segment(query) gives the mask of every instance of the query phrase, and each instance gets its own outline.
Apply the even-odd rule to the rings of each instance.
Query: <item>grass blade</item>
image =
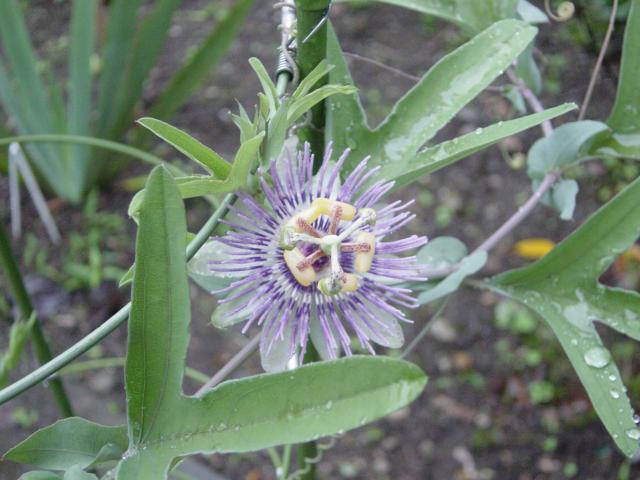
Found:
[[[167,88],[158,98],[150,109],[149,116],[162,119],[166,119],[184,104],[191,94],[206,80],[212,69],[224,55],[241,26],[255,0],[239,0],[227,13],[212,30],[199,48],[185,63],[171,79]]]
[[[92,77],[90,65],[90,59],[95,47],[97,0],[73,0],[72,13],[69,58],[69,86],[68,117],[68,133],[76,135],[88,135],[92,129],[90,125],[92,86]],[[74,178],[74,184],[79,196],[87,188],[88,182],[94,178],[89,170],[98,170],[87,160],[91,150],[85,145],[74,145],[70,147],[69,176]]]

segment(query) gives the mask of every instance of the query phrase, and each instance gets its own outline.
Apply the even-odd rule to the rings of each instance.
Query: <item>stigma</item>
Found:
[[[357,291],[359,284],[358,274],[367,273],[372,265],[375,252],[375,237],[373,233],[362,228],[375,225],[376,219],[376,211],[370,208],[358,209],[350,204],[325,198],[316,198],[311,205],[288,220],[280,230],[280,245],[284,251],[283,256],[286,265],[295,280],[305,288],[317,282],[318,290],[323,294],[329,296]],[[340,262],[340,257],[343,252],[353,253],[353,272],[345,272]],[[320,231],[311,224],[323,216],[328,217],[326,231]],[[340,231],[342,222],[351,222]]]

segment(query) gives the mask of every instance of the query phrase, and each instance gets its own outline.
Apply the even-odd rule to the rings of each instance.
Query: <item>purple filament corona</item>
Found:
[[[313,157],[307,143],[297,157],[272,161],[267,170],[259,172],[260,185],[265,198],[264,206],[248,195],[242,194],[225,222],[231,229],[220,241],[222,246],[219,256],[209,261],[212,274],[234,277],[231,286],[213,293],[220,296],[220,312],[229,324],[244,321],[243,333],[254,325],[262,327],[260,349],[263,367],[268,371],[284,370],[292,358],[302,358],[310,337],[323,359],[337,358],[342,353],[352,355],[351,338],[356,337],[362,348],[374,353],[372,342],[389,348],[399,348],[404,342],[400,322],[408,321],[402,309],[417,307],[410,290],[401,286],[402,282],[424,280],[414,256],[399,258],[396,254],[422,247],[428,240],[424,237],[415,235],[402,239],[386,240],[415,217],[407,209],[412,202],[381,204],[380,199],[393,187],[393,182],[371,180],[380,168],[367,168],[367,159],[361,161],[340,185],[340,172],[349,152],[345,151],[335,163],[330,161],[331,151],[329,147],[317,174],[313,176]],[[329,295],[319,288],[319,282],[301,283],[285,260],[285,252],[281,240],[282,229],[302,212],[308,210],[317,198],[332,204],[339,202],[355,207],[355,216],[352,222],[320,216],[309,222],[308,228],[317,237],[334,233],[345,242],[333,265],[340,273],[357,279],[357,287]],[[323,254],[318,245],[302,241],[298,243],[299,253],[308,259],[308,267],[313,269],[312,275],[329,276],[333,258]],[[355,233],[349,230],[349,223],[355,223],[359,233],[376,239],[366,271],[354,269],[355,257],[364,248],[356,246]],[[375,209],[376,222],[366,225],[358,219],[365,210]]]

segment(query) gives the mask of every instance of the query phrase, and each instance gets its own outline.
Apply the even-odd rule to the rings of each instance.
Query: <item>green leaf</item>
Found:
[[[222,384],[201,399],[185,398],[179,409],[181,416],[171,415],[172,421],[165,424],[164,439],[157,439],[139,448],[120,465],[118,479],[136,478],[140,480],[165,478],[167,466],[173,457],[196,452],[238,452],[253,451],[276,445],[297,443],[349,430],[381,417],[411,402],[423,390],[427,379],[419,368],[407,362],[383,357],[352,357],[335,361],[311,364],[289,372],[266,374]]]
[[[424,373],[416,366],[400,360],[371,357],[354,357],[332,362],[315,363],[289,372],[262,375],[223,383],[202,397],[185,397],[181,389],[189,336],[190,309],[184,249],[186,230],[184,208],[177,188],[171,176],[159,166],[150,174],[140,214],[126,364],[127,413],[129,424],[129,448],[117,468],[117,479],[157,480],[165,477],[174,458],[200,452],[246,452],[277,445],[297,443],[321,436],[332,435],[376,419],[409,403],[422,391],[426,383]]]
[[[229,174],[231,167],[227,161],[215,152],[185,132],[163,121],[148,117],[145,117],[138,120],[139,125],[140,124],[171,145],[179,151],[200,165],[208,172],[220,179],[225,179]]]
[[[416,259],[420,264],[428,265],[430,269],[437,269],[449,267],[457,263],[467,255],[467,248],[464,243],[454,237],[443,236],[431,240],[417,252]]]
[[[170,81],[168,86],[151,106],[149,117],[167,118],[182,106],[186,101],[202,84],[208,77],[211,71],[224,56],[243,23],[249,11],[255,0],[238,0],[218,22],[195,52],[173,76]]]
[[[520,55],[517,60],[515,69],[516,75],[524,81],[525,85],[537,95],[539,95],[542,89],[542,80],[540,72],[533,56],[533,40]]]
[[[326,102],[326,140],[333,143],[333,152],[338,156],[347,148],[356,146],[359,138],[365,133],[369,131],[365,113],[358,94],[356,92],[338,97],[329,97]],[[329,73],[328,84],[353,86],[354,83],[334,29],[330,23],[327,30],[327,58],[330,64],[336,65]]]
[[[102,455],[101,461],[118,459],[127,447],[126,427],[122,426],[114,427],[103,426],[78,417],[71,417],[57,422],[36,432],[10,450],[3,458],[15,462],[29,464],[42,468],[57,470],[66,470],[76,465],[84,468],[92,465],[106,445],[111,447],[113,454],[109,456]]]
[[[96,32],[97,0],[74,0],[72,13],[69,54],[68,117],[68,134],[87,136],[91,133],[92,84],[92,75],[90,61],[94,51]],[[89,162],[90,148],[84,145],[71,145],[70,150],[70,160],[67,171],[67,176],[70,180],[70,187],[74,189],[74,197],[79,200],[87,187],[99,170],[94,166],[94,162]]]
[[[98,480],[98,477],[96,475],[86,472],[80,467],[76,465],[67,470],[64,475],[63,480]]]
[[[0,387],[6,385],[10,371],[19,365],[22,352],[31,332],[31,330],[37,318],[35,311],[27,321],[21,318],[14,322],[11,326],[9,334],[9,344],[4,353],[0,358]]]
[[[552,171],[578,161],[588,152],[589,144],[597,134],[607,130],[607,126],[601,122],[587,120],[568,123],[556,128],[550,136],[542,138],[535,142],[529,151],[527,159],[528,167],[528,175],[534,180],[540,180],[548,173]]]
[[[31,471],[33,472],[28,472],[20,476],[18,480],[61,480],[63,478],[51,472],[45,471]]]
[[[376,0],[382,3],[399,6],[425,14],[435,16],[456,24],[470,32],[477,32],[487,27],[496,21],[515,17],[517,0],[486,0],[482,1],[462,0]],[[358,0],[358,5],[368,3],[367,0]],[[338,0],[340,2],[351,0]]]
[[[576,203],[576,197],[579,190],[578,183],[574,180],[562,180],[552,186],[549,193],[548,198],[545,202],[557,210],[562,220],[569,220],[573,219],[573,215]]]
[[[452,293],[458,289],[466,277],[479,271],[485,264],[487,260],[487,251],[479,251],[463,259],[460,263],[459,267],[452,273],[433,287],[421,293],[417,296],[417,301],[422,305],[432,302],[437,299],[441,298]]]
[[[139,445],[157,437],[157,432],[170,414],[166,406],[176,402],[181,387],[188,336],[186,323],[179,320],[190,317],[189,295],[186,274],[186,224],[184,208],[179,192],[170,174],[163,167],[156,167],[149,176],[141,209],[136,247],[135,270],[132,289],[132,304],[129,323],[127,358],[125,373],[130,446]]]
[[[403,162],[402,168],[398,168],[398,165],[391,163],[382,167],[380,174],[383,178],[395,179],[397,187],[414,181],[422,175],[436,171],[493,144],[505,138],[537,125],[548,119],[554,118],[576,108],[575,104],[567,103],[538,113],[529,115],[512,120],[500,122],[428,148]]]
[[[188,198],[217,193],[227,193],[237,190],[246,186],[250,173],[258,158],[260,146],[264,137],[264,132],[262,132],[241,145],[231,166],[231,170],[228,176],[225,180],[221,180],[208,176],[198,176],[180,177],[175,179],[183,198]]]
[[[296,121],[301,116],[308,111],[314,106],[330,96],[339,95],[339,96],[353,94],[357,89],[351,86],[335,85],[324,85],[301,97],[295,99],[292,97],[288,111],[287,121],[290,125]]]
[[[607,123],[617,133],[640,133],[640,91],[637,76],[640,69],[640,1],[632,0],[625,30],[619,80],[616,98],[613,109]]]
[[[569,358],[588,394],[596,411],[619,447],[627,456],[637,453],[640,434],[632,418],[633,412],[619,371],[601,340],[593,322],[599,322],[636,340],[640,340],[640,295],[636,292],[608,287],[599,283],[598,278],[622,252],[635,242],[640,233],[640,179],[636,181],[592,216],[587,222],[539,261],[527,267],[511,271],[493,278],[486,286],[527,305],[541,315],[553,330]]]
[[[188,263],[188,269],[189,275],[200,287],[209,292],[221,289],[227,287],[234,279],[233,275],[223,275],[219,273],[214,274],[211,269],[210,261],[221,261],[230,260],[229,256],[224,256],[221,250],[222,244],[218,241],[214,239],[205,243]]]
[[[370,135],[366,135],[357,147],[357,155],[350,156],[349,160],[351,169],[366,155],[372,155],[371,166],[381,165],[401,173],[408,158],[412,159],[420,147],[430,140],[449,120],[509,66],[532,40],[536,33],[535,28],[516,20],[505,20],[494,24],[468,42],[447,55],[434,65],[410,91],[398,101],[389,115]]]
[[[43,80],[37,70],[38,61],[32,45],[24,19],[16,0],[0,1],[0,38],[10,71],[5,71],[0,60],[0,87],[3,103],[11,109],[22,134],[50,133],[55,131],[54,109]],[[39,145],[29,148],[37,169],[42,173],[45,180],[59,195],[66,197],[68,184],[65,174],[65,159],[64,150],[53,145]]]
[[[250,65],[254,70],[261,84],[265,96],[267,100],[268,109],[271,117],[275,113],[280,102],[278,96],[275,84],[274,84],[264,66],[260,60],[254,57],[249,59]]]
[[[548,23],[549,20],[544,12],[526,0],[519,0],[517,6],[517,12],[521,19],[525,21],[530,24]]]
[[[634,134],[617,134],[610,131],[610,135],[603,136],[598,135],[591,147],[591,151],[594,156],[607,156],[640,160],[640,133]]]
[[[129,62],[136,31],[139,8],[143,0],[112,0],[109,10],[109,16],[106,34],[106,41],[104,49],[102,71],[100,81],[98,111],[97,131],[102,137],[106,136],[112,124],[115,113],[114,102],[114,94],[122,87],[127,70],[126,66]]]
[[[301,80],[298,86],[290,97],[296,99],[303,97],[309,93],[315,84],[316,85],[321,79],[321,78],[328,74],[334,67],[328,63],[326,59],[323,59],[318,65]]]
[[[108,118],[105,136],[109,138],[119,138],[129,128],[136,104],[141,98],[146,78],[157,61],[164,45],[173,15],[183,0],[158,0],[153,3],[152,11],[146,15],[129,50],[123,51],[130,54],[120,83],[115,89],[110,92],[111,98],[108,108],[111,114]],[[123,59],[121,58],[120,63],[116,68],[122,69]]]

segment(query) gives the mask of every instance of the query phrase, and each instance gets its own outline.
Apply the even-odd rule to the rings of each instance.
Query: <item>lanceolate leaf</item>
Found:
[[[108,451],[112,455],[102,455],[101,461],[118,459],[127,447],[126,426],[109,427],[97,424],[78,417],[71,417],[57,422],[36,432],[7,452],[4,457],[7,460],[36,466],[42,468],[57,470],[66,470],[77,464],[82,468],[92,465],[97,458]]]
[[[403,162],[410,158],[444,126],[453,116],[486,87],[511,64],[535,36],[536,29],[518,20],[506,20],[496,23],[436,63],[410,91],[397,102],[389,116],[373,132],[365,137],[356,148],[356,154],[349,157],[351,167],[367,154],[372,156],[372,165],[394,164],[394,169],[401,172],[404,168]]]
[[[516,12],[517,0],[486,0],[482,1],[464,0],[377,0],[380,2],[398,6],[417,11],[421,13],[438,17],[456,24],[471,32],[477,32],[497,21],[507,18],[513,18]]]
[[[575,104],[568,103],[537,113],[529,115],[512,120],[500,122],[428,148],[404,162],[401,168],[391,163],[382,166],[381,176],[391,179],[395,179],[398,186],[414,181],[422,175],[436,171],[495,143],[508,136],[516,134],[541,123],[545,120],[554,118],[576,108]]]
[[[355,92],[350,94],[333,97],[329,97],[326,101],[326,140],[333,142],[333,150],[339,156],[346,148],[356,146],[360,137],[369,131],[365,113],[360,101],[359,93]],[[327,54],[328,62],[335,67],[329,73],[329,83],[340,85],[354,85],[338,40],[332,25],[328,25],[327,34]]]
[[[260,146],[264,137],[263,131],[251,139],[243,143],[238,150],[230,171],[226,179],[220,180],[210,176],[201,176],[181,177],[176,179],[179,188],[183,198],[188,198],[217,193],[225,193],[237,190],[246,186],[252,168],[256,163],[258,158]]]
[[[489,287],[524,303],[541,315],[557,336],[589,395],[596,411],[619,447],[627,456],[637,453],[640,434],[632,418],[633,412],[618,370],[595,328],[594,322],[599,322],[636,340],[640,340],[640,295],[636,292],[607,287],[597,282],[598,278],[622,252],[635,242],[640,233],[640,179],[636,181],[592,216],[585,224],[543,258],[530,266],[500,275],[488,283]]]
[[[219,179],[225,179],[228,175],[231,168],[228,162],[215,152],[201,143],[196,139],[179,129],[160,120],[148,117],[137,120],[140,124],[171,145],[197,163],[210,173],[214,175]]]
[[[638,86],[638,73],[640,69],[640,0],[630,0],[631,6],[625,31],[619,81],[615,103],[608,121],[609,126],[617,133],[640,133],[640,90]]]
[[[354,428],[406,405],[422,391],[427,379],[419,368],[406,362],[387,358],[357,357],[305,366],[290,372],[258,376],[226,382],[199,398],[184,396],[181,388],[189,334],[190,311],[185,258],[185,216],[180,194],[171,176],[159,166],[150,175],[140,216],[126,364],[127,412],[129,424],[129,447],[117,469],[117,479],[156,480],[165,478],[174,458],[198,452],[245,452],[282,444],[292,444]]]

